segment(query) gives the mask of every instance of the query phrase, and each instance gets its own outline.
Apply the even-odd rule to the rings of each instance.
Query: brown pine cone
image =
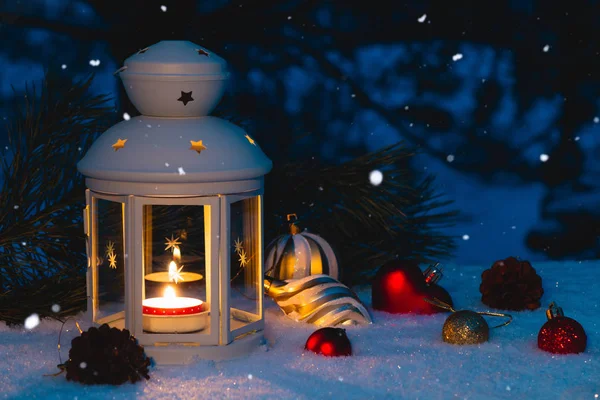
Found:
[[[531,265],[529,261],[521,261],[514,257],[510,257],[504,260],[500,260],[495,262],[490,269],[485,270],[482,274],[482,282],[480,286],[480,291],[482,294],[482,302],[488,306],[497,309],[518,311],[527,309],[532,310],[536,309],[540,307],[540,300],[544,292],[542,285],[542,280]]]
[[[121,330],[104,324],[98,328],[92,327],[71,341],[72,346],[69,352],[69,359],[65,364],[67,374],[66,379],[86,384],[108,384],[119,385],[128,381],[134,383],[144,378],[149,379],[149,368],[151,361],[146,355],[143,348],[137,341],[128,330]]]

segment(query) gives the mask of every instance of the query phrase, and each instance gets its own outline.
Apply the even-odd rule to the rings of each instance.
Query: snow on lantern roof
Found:
[[[139,52],[125,60],[125,66],[118,70],[129,97],[143,115],[117,124],[106,131],[97,139],[77,166],[79,171],[88,178],[112,182],[149,183],[191,183],[239,181],[260,178],[271,170],[272,164],[255,141],[241,128],[225,120],[205,115],[215,107],[224,92],[224,82],[228,77],[225,61],[206,49],[187,41],[162,41]]]

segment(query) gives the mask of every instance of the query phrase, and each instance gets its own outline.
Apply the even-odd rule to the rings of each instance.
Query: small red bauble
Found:
[[[563,354],[580,353],[585,350],[587,342],[587,336],[581,324],[569,317],[565,317],[562,309],[554,304],[556,303],[551,303],[546,313],[548,320],[541,328],[538,335],[538,347],[543,350],[552,353]]]
[[[436,298],[448,304],[453,305],[452,299],[446,290],[435,283],[442,277],[441,270],[437,268],[438,264],[429,267],[426,271],[422,273],[416,261],[407,261],[393,260],[383,265],[378,271],[372,285],[372,305],[374,309],[396,314],[412,313],[419,314],[431,314],[445,310],[426,302],[424,298]]]
[[[325,356],[348,356],[352,355],[352,351],[351,344],[344,329],[338,328],[326,327],[313,332],[309,337],[305,345],[305,349],[313,352],[317,354],[321,354]]]

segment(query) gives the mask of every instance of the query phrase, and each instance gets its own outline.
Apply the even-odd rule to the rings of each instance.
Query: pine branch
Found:
[[[17,97],[14,106],[13,117],[7,127],[9,150],[2,157],[2,192],[0,199],[0,320],[16,323],[36,311],[41,315],[51,311],[41,309],[41,302],[51,299],[62,307],[63,313],[82,310],[85,298],[85,245],[81,221],[81,210],[85,206],[83,178],[77,171],[76,163],[100,132],[108,128],[114,121],[114,110],[109,106],[107,97],[92,95],[89,91],[93,75],[75,83],[51,73],[47,73],[38,95],[35,85],[27,86],[23,95]]]
[[[449,255],[454,247],[452,239],[436,230],[454,223],[457,211],[438,211],[449,206],[452,202],[441,200],[433,187],[433,177],[428,177],[418,183],[418,179],[411,171],[407,163],[415,154],[399,143],[336,166],[322,166],[317,163],[291,164],[275,168],[267,177],[266,191],[277,189],[277,195],[267,193],[265,197],[267,216],[267,240],[282,232],[277,229],[283,216],[291,212],[299,214],[301,226],[320,235],[329,242],[336,251],[340,262],[343,281],[349,284],[364,283],[382,263],[396,257],[414,258],[425,263]],[[369,173],[375,169],[382,170],[385,179],[378,187],[369,183]]]

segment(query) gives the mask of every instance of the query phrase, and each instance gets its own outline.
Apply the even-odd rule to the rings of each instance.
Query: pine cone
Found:
[[[140,346],[128,330],[120,330],[116,328],[110,328],[106,323],[98,328],[93,327],[72,340],[69,355],[69,359],[66,363],[67,380],[71,380],[86,384],[108,384],[119,385],[128,381],[134,383],[144,378],[149,380],[148,369],[151,361],[146,355],[142,346]]]
[[[540,307],[540,300],[544,292],[542,285],[542,280],[531,265],[529,261],[521,261],[514,257],[510,257],[504,260],[500,260],[495,262],[490,269],[485,270],[482,274],[482,282],[480,286],[480,291],[482,294],[482,302],[492,308],[517,311],[527,309],[533,310]]]

